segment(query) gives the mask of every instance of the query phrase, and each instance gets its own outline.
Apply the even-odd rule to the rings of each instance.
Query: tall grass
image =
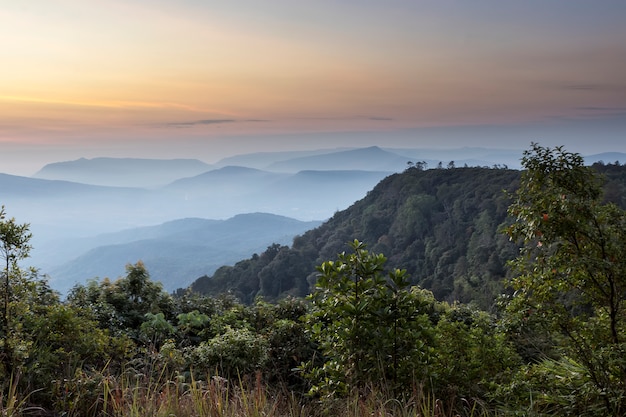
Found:
[[[157,377],[127,371],[120,376],[102,375],[95,377],[99,392],[92,392],[88,395],[72,395],[75,400],[56,403],[63,408],[45,414],[41,408],[28,406],[28,396],[20,397],[13,380],[0,395],[0,416],[59,415],[66,417],[174,417],[365,417],[454,417],[458,416],[477,417],[497,416],[482,404],[467,402],[466,407],[454,407],[455,401],[444,401],[418,387],[406,398],[394,398],[390,391],[379,387],[369,387],[365,393],[355,393],[344,398],[323,401],[299,396],[284,387],[267,387],[259,373],[249,378],[243,378],[233,382],[217,376],[208,376],[203,380],[175,375],[166,376],[162,373]]]
[[[17,374],[12,374],[8,381],[3,381],[0,385],[0,415],[3,417],[19,417],[29,413],[29,414],[45,411],[39,407],[28,406],[28,401],[29,395],[22,396],[18,390],[20,375],[19,373]]]
[[[127,377],[119,379],[108,378],[103,385],[102,415],[115,417],[167,417],[171,416],[194,417],[274,416],[291,415],[281,413],[290,407],[281,396],[271,395],[259,376],[251,388],[246,388],[247,384],[240,380],[238,384],[232,384],[222,378],[214,376],[201,381],[192,377],[188,382],[181,381],[181,378],[174,378],[163,381],[153,381],[146,377],[138,377],[134,379]]]
[[[115,417],[129,416],[156,417],[281,417],[285,416],[296,417],[365,417],[454,417],[463,415],[470,417],[483,417],[494,416],[485,407],[477,403],[468,406],[463,410],[456,410],[451,406],[418,388],[411,397],[404,399],[394,399],[384,390],[370,389],[366,395],[353,394],[345,398],[322,401],[299,397],[285,389],[268,388],[263,382],[261,377],[258,373],[253,380],[242,380],[232,383],[219,377],[213,377],[202,380],[192,379],[188,382],[180,382],[169,381],[162,383],[126,379],[117,382],[109,379],[103,389],[104,401],[102,411],[103,415]]]

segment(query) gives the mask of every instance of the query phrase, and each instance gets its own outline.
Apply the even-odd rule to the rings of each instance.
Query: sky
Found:
[[[538,0],[517,1],[485,0],[391,1],[369,0],[234,0],[0,0],[0,172],[30,176],[46,163],[85,157],[107,156],[161,158],[197,158],[210,163],[236,153],[375,145],[391,147],[434,148],[473,146],[526,149],[532,141],[585,154],[608,151],[626,151],[626,1]]]

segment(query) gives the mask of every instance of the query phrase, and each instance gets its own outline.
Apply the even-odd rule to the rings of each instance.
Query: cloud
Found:
[[[607,90],[606,86],[598,85],[600,84],[566,84],[561,86],[561,89],[570,90],[594,91],[603,90]]]
[[[160,124],[160,126],[180,128],[192,127],[196,126],[209,125],[216,125],[234,123],[244,123],[248,122],[252,123],[269,122],[271,120],[259,119],[244,119],[240,120],[234,119],[203,119],[199,120],[176,122],[171,122]]]
[[[626,107],[619,107],[597,106],[581,106],[574,109],[579,110],[597,112],[622,113],[626,112]]]
[[[563,90],[580,91],[615,91],[626,90],[626,86],[622,85],[617,85],[597,83],[570,83],[568,84],[557,84],[556,87]]]
[[[613,124],[621,126],[622,130],[626,125],[626,108],[624,107],[596,106],[580,106],[576,107],[572,107],[572,112],[568,114],[552,115],[544,117],[544,122],[583,123],[590,123],[594,126],[601,126],[597,123],[608,126]]]
[[[626,120],[626,107],[621,106],[617,107],[605,106],[582,106],[574,108],[585,113],[586,114],[582,118],[602,120]]]
[[[218,124],[233,123],[237,121],[233,119],[204,119],[202,120],[189,121],[181,122],[174,122],[166,123],[165,126],[170,127],[181,127],[179,128],[187,127],[191,127],[201,125],[211,125]]]
[[[298,120],[309,120],[342,121],[362,120],[381,121],[390,121],[395,120],[389,117],[377,116],[360,116],[356,116],[338,117],[330,117],[332,116],[324,117],[306,117],[298,118]]]

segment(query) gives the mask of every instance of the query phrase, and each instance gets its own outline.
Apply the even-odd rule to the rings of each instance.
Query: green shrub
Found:
[[[208,372],[215,371],[218,375],[228,378],[233,378],[250,373],[263,367],[267,360],[268,344],[264,338],[245,328],[235,329],[231,327],[227,327],[224,333],[216,336],[191,350],[191,365],[194,370]]]

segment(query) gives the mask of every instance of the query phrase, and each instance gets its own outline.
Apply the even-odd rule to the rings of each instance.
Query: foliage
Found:
[[[486,309],[491,307],[496,296],[502,292],[501,280],[506,276],[504,261],[514,256],[516,247],[497,231],[506,219],[507,198],[501,190],[515,188],[520,172],[505,169],[471,168],[456,168],[429,170],[414,166],[401,173],[392,175],[384,179],[364,198],[345,210],[338,212],[321,226],[295,238],[292,247],[271,247],[262,254],[240,262],[233,266],[220,268],[212,277],[201,277],[191,286],[194,290],[213,295],[228,292],[235,295],[243,302],[252,303],[257,294],[274,301],[289,295],[302,296],[309,294],[315,287],[317,266],[344,250],[345,244],[355,238],[370,243],[372,250],[386,254],[390,261],[406,269],[410,283],[432,291],[439,300],[467,302],[471,300]]]
[[[530,368],[530,372],[545,375],[544,369],[568,372],[574,365],[582,374],[575,382],[564,373],[551,381],[551,385],[579,383],[591,397],[604,406],[604,413],[617,415],[626,411],[626,363],[624,359],[626,335],[625,311],[626,285],[626,213],[615,204],[601,204],[602,190],[600,180],[591,168],[584,166],[581,155],[564,151],[561,147],[552,149],[533,144],[531,150],[524,152],[523,164],[526,169],[522,176],[521,185],[509,210],[516,220],[507,231],[512,240],[524,242],[521,253],[511,264],[519,274],[511,282],[515,292],[507,307],[511,322],[520,327],[529,326],[543,331],[556,346],[561,358],[548,359]],[[549,391],[533,386],[545,395],[551,395],[554,403],[564,401],[558,389]],[[580,416],[580,409],[572,413]]]
[[[155,314],[151,313],[145,313],[145,321],[140,324],[140,337],[149,342],[152,346],[157,347],[161,345],[165,340],[175,332],[175,327],[166,320],[163,312],[159,312]]]
[[[27,312],[29,305],[21,301],[22,292],[27,292],[29,278],[33,276],[35,272],[27,273],[19,267],[18,262],[28,257],[31,247],[29,243],[32,236],[28,224],[18,224],[14,218],[7,219],[4,206],[0,210],[0,260],[2,260],[1,300],[0,321],[0,360],[1,364],[0,375],[6,379],[10,378],[18,369],[20,364],[27,356],[27,350],[30,342],[21,331],[21,324],[18,319]]]
[[[204,373],[213,371],[218,375],[223,375],[229,378],[236,378],[240,375],[247,374],[262,367],[267,359],[268,344],[266,340],[262,337],[245,328],[235,329],[228,326],[223,333],[201,343],[191,351],[191,358],[195,369]]]
[[[503,190],[514,191],[519,185],[521,171],[502,168],[459,167],[444,169],[424,169],[423,165],[416,164],[403,172],[385,178],[361,200],[344,210],[338,212],[322,225],[295,238],[291,247],[271,247],[265,252],[239,262],[235,265],[221,268],[212,276],[201,277],[191,285],[193,290],[214,296],[223,293],[232,294],[242,302],[252,304],[258,294],[273,302],[287,295],[304,296],[314,290],[317,277],[316,267],[345,249],[345,243],[355,238],[368,243],[371,250],[385,254],[391,263],[406,269],[411,284],[431,291],[439,301],[474,303],[483,310],[494,311],[494,301],[505,289],[502,281],[510,275],[505,263],[517,255],[518,247],[499,231],[509,224],[507,209],[511,199]],[[626,208],[626,166],[595,164],[592,169],[607,176],[603,200],[613,202],[622,208]]]
[[[385,255],[369,253],[364,244],[356,240],[351,245],[354,253],[340,253],[336,261],[325,261],[319,268],[320,275],[316,290],[310,297],[312,304],[311,312],[306,316],[307,329],[322,354],[322,363],[319,367],[313,360],[302,367],[313,384],[311,392],[326,396],[343,395],[354,389],[361,391],[369,384],[378,381],[389,381],[394,388],[409,388],[412,381],[428,381],[430,374],[429,366],[434,355],[432,348],[432,326],[427,312],[434,300],[424,293],[407,290],[408,284],[404,271],[396,270],[390,272],[387,279],[382,275]]]
[[[513,381],[509,384],[498,385],[494,391],[509,410],[523,411],[528,414],[541,415],[592,416],[608,416],[604,400],[605,394],[597,389],[596,385],[584,367],[569,357],[562,357],[558,359],[544,359],[534,364],[525,366],[518,370]],[[624,414],[617,410],[616,416]]]
[[[91,280],[86,286],[78,285],[73,288],[68,296],[68,303],[73,306],[84,308],[93,312],[101,327],[111,330],[115,334],[125,333],[139,339],[141,324],[148,320],[155,320],[153,315],[162,313],[164,318],[173,318],[173,306],[171,296],[163,291],[161,284],[150,280],[149,274],[143,263],[140,261],[135,264],[126,266],[127,275],[112,282],[107,278],[101,281]]]
[[[435,329],[436,341],[436,389],[443,397],[473,399],[489,399],[497,388],[509,382],[513,371],[520,367],[521,359],[495,316],[465,305],[454,305],[447,309],[440,317]]]
[[[249,259],[237,262],[234,266],[224,266],[219,268],[212,277],[205,276],[195,281],[190,287],[194,292],[215,295],[226,293],[233,294],[241,301],[249,304],[253,302],[256,296],[261,290],[260,274],[263,269],[270,264],[277,255],[281,252],[287,250],[287,246],[282,246],[278,244],[272,244],[260,255],[255,254]],[[266,294],[269,292],[265,285],[263,290]]]

